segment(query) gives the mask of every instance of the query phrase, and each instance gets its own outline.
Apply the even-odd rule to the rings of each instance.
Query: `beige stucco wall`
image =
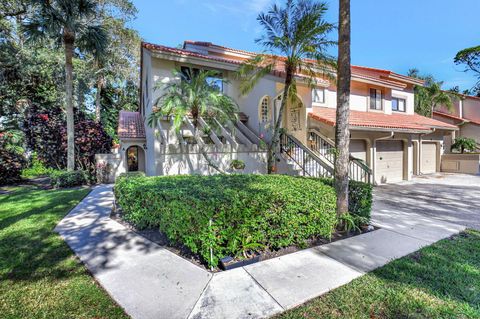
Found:
[[[480,122],[480,98],[467,98],[462,101],[463,105],[463,118],[475,121]]]
[[[471,174],[480,174],[480,154],[444,154],[442,157],[442,165],[441,170],[444,172],[449,172]]]

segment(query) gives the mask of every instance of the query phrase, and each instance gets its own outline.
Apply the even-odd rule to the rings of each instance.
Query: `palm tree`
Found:
[[[335,187],[337,195],[337,216],[348,212],[348,191],[349,143],[349,136],[350,134],[348,125],[349,117],[349,113],[351,70],[351,64],[350,43],[351,39],[350,32],[350,0],[339,0],[339,33],[337,87],[337,103],[336,116],[335,139],[336,154],[335,159]]]
[[[283,114],[288,100],[296,102],[297,82],[295,75],[301,73],[308,86],[314,87],[316,83],[316,78],[323,76],[332,77],[332,72],[335,67],[335,62],[325,50],[336,43],[328,38],[328,34],[334,29],[334,25],[325,21],[324,17],[328,6],[324,3],[319,3],[306,0],[287,0],[285,7],[279,7],[275,3],[267,13],[261,13],[257,18],[264,30],[264,34],[255,41],[265,47],[265,54],[260,54],[245,62],[238,70],[238,75],[243,81],[241,85],[241,93],[246,94],[251,91],[261,78],[275,70],[281,69],[285,75],[284,86],[279,114],[274,125],[272,137],[267,146],[268,156],[267,166],[268,174],[272,172],[276,150],[278,145]]]
[[[73,57],[76,50],[86,53],[91,53],[97,56],[101,56],[105,49],[107,44],[107,40],[106,33],[101,25],[97,24],[95,18],[97,5],[94,0],[37,0],[24,25],[25,35],[29,41],[39,41],[49,38],[53,38],[63,45],[65,57],[65,80],[66,102],[67,138],[67,170],[73,170],[75,161],[74,140],[74,116],[73,93]]]
[[[199,118],[204,119],[208,126],[207,129],[218,128],[218,124],[232,128],[238,117],[239,108],[235,101],[228,96],[223,94],[221,90],[212,79],[219,79],[220,76],[218,72],[211,70],[201,70],[196,72],[189,68],[184,72],[177,70],[173,70],[173,76],[179,81],[173,81],[166,84],[160,83],[156,85],[156,89],[160,89],[164,92],[157,100],[148,119],[149,126],[155,127],[158,120],[164,117],[169,117],[173,118],[173,126],[176,131],[179,132],[186,117],[190,118],[194,127],[194,134],[197,139],[200,138],[200,130],[198,130]],[[208,156],[207,152],[201,146],[200,151],[208,164],[219,172],[224,173]],[[223,84],[227,81],[222,80]]]
[[[450,91],[446,91],[442,90],[443,82],[437,81],[430,75],[424,76],[420,75],[418,69],[409,69],[407,76],[417,78],[425,81],[424,86],[416,85],[414,89],[415,97],[415,112],[426,117],[433,117],[433,111],[439,106],[445,106],[450,112],[453,108],[453,102],[460,98],[460,94]]]

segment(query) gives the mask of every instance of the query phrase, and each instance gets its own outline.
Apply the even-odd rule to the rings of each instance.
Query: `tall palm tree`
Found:
[[[437,107],[442,106],[446,107],[450,112],[453,108],[453,103],[460,98],[460,94],[450,91],[442,90],[443,81],[436,81],[434,77],[430,75],[420,75],[419,70],[415,68],[408,71],[408,76],[424,80],[424,86],[416,85],[414,89],[415,97],[415,112],[426,117],[433,117],[433,112]]]
[[[306,82],[311,87],[315,86],[317,77],[327,76],[331,78],[335,65],[334,59],[327,54],[326,50],[336,43],[328,38],[328,34],[334,29],[334,25],[325,21],[324,17],[327,10],[327,4],[306,0],[287,0],[285,7],[280,7],[274,4],[268,12],[259,14],[257,18],[265,33],[255,41],[265,47],[265,53],[257,55],[243,64],[238,71],[239,77],[244,80],[241,86],[241,93],[246,94],[251,91],[261,78],[275,70],[281,69],[285,75],[284,86],[279,114],[274,125],[272,137],[267,146],[268,156],[267,166],[268,174],[272,172],[276,150],[279,143],[279,136],[283,116],[287,101],[296,102],[297,82],[295,75],[301,74]]]
[[[156,87],[164,92],[157,100],[148,119],[149,126],[156,127],[157,120],[166,116],[173,118],[173,127],[178,132],[182,128],[185,118],[190,118],[195,129],[194,133],[197,139],[200,138],[200,130],[198,130],[199,118],[204,119],[208,126],[208,129],[215,129],[219,127],[217,123],[232,128],[238,117],[239,107],[231,97],[223,94],[221,90],[212,79],[219,79],[220,75],[216,71],[210,70],[201,70],[197,72],[189,68],[184,72],[177,70],[173,70],[173,76],[179,81],[173,81],[167,84],[159,83]],[[225,173],[209,158],[207,153],[203,148],[199,148],[201,153],[210,166],[221,173]]]
[[[96,23],[96,13],[97,5],[95,0],[35,0],[33,9],[27,18],[24,27],[25,33],[27,40],[34,41],[40,41],[51,37],[63,45],[65,57],[65,79],[67,134],[67,170],[73,170],[75,165],[74,136],[73,73],[73,57],[76,50],[86,53],[91,53],[97,56],[101,56],[107,45],[107,40],[106,33],[100,24]]]
[[[348,212],[348,191],[349,143],[349,136],[350,134],[348,124],[349,118],[349,114],[351,71],[351,64],[350,43],[351,39],[350,28],[350,0],[340,0],[339,5],[338,58],[337,87],[337,104],[336,115],[335,138],[336,152],[334,177],[335,175],[335,187],[337,195],[337,206],[336,210],[338,215]]]

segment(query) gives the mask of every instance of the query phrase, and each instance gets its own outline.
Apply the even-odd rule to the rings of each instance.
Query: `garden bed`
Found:
[[[120,177],[115,185],[116,205],[122,207],[122,212],[116,211],[114,217],[141,235],[171,250],[196,264],[215,269],[223,257],[232,257],[232,263],[247,260],[260,261],[351,236],[361,232],[336,232],[337,221],[335,210],[335,193],[327,180],[275,175],[214,175],[216,176]],[[370,201],[363,201],[363,205],[371,203],[371,187],[369,190]],[[362,206],[363,214],[367,210]]]

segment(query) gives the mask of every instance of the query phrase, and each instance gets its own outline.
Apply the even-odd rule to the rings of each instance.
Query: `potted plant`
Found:
[[[244,161],[236,159],[233,159],[230,164],[230,168],[233,170],[244,170],[246,165]]]

